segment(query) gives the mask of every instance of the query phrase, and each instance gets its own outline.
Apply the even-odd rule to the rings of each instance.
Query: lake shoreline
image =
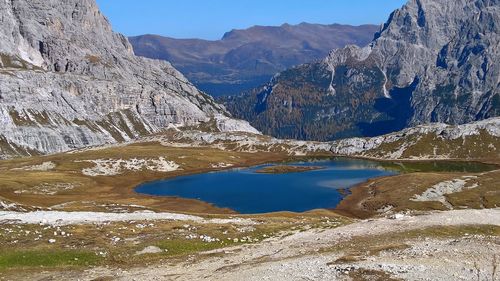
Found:
[[[199,201],[217,208],[225,209],[235,213],[246,215],[259,215],[285,211],[297,213],[301,213],[318,209],[325,209],[339,213],[348,214],[350,217],[361,218],[377,214],[372,212],[360,214],[358,211],[353,211],[357,207],[346,207],[349,202],[362,202],[367,195],[367,193],[360,190],[366,190],[370,183],[382,181],[387,178],[392,178],[406,174],[411,178],[413,174],[420,174],[429,175],[434,173],[445,174],[454,174],[462,172],[466,172],[473,173],[481,171],[492,171],[498,165],[476,161],[451,161],[447,160],[431,161],[382,161],[374,159],[363,159],[355,157],[326,157],[293,157],[269,164],[261,164],[257,166],[243,167],[232,167],[218,170],[206,173],[189,174],[142,184],[136,187],[135,192],[143,195],[164,198],[173,198]],[[246,172],[268,176],[273,175],[280,176],[284,176],[292,174],[303,174],[308,172],[325,170],[324,164],[332,161],[346,161],[361,162],[366,161],[372,168],[381,169],[394,174],[378,175],[368,178],[364,181],[342,186],[333,187],[325,186],[336,189],[340,195],[340,200],[332,206],[321,206],[309,209],[299,210],[292,210],[284,209],[267,211],[243,212],[237,208],[225,205],[221,205],[216,202],[202,198],[198,196],[189,197],[181,194],[158,194],[151,192],[137,189],[146,185],[159,182],[168,182],[185,179],[194,176],[202,177],[203,175],[210,174]],[[275,185],[286,185],[288,184],[280,182]]]

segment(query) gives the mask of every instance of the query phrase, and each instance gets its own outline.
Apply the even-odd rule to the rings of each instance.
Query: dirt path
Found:
[[[389,274],[407,280],[470,280],[476,276],[472,262],[478,261],[483,266],[494,253],[500,253],[500,240],[496,237],[488,237],[480,235],[467,236],[456,239],[440,239],[432,237],[405,240],[406,247],[361,260],[333,266],[331,262],[341,257],[343,253],[319,251],[325,248],[360,237],[374,236],[439,226],[493,225],[500,226],[500,209],[487,210],[461,210],[441,212],[411,217],[407,216],[397,219],[382,218],[359,222],[339,228],[326,230],[310,230],[279,238],[270,239],[259,244],[220,250],[218,256],[216,252],[207,253],[205,258],[192,259],[180,264],[170,265],[161,265],[145,268],[137,268],[125,270],[106,268],[96,268],[72,274],[71,278],[82,280],[91,280],[101,277],[109,277],[120,280],[291,280],[349,280],[358,273]],[[67,272],[61,275],[44,276],[57,280],[63,276],[69,277]],[[486,277],[488,273],[486,268],[479,272]]]

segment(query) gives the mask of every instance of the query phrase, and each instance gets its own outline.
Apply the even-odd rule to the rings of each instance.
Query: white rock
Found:
[[[135,255],[153,254],[155,254],[164,252],[163,250],[158,247],[154,246],[149,246],[147,247],[146,247],[142,250],[135,253]]]

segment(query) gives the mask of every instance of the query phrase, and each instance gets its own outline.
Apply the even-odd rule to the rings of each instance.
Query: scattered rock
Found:
[[[142,250],[135,253],[135,255],[153,254],[161,253],[167,251],[167,250],[164,251],[160,248],[156,246],[150,246],[146,247]]]
[[[406,217],[405,216],[405,215],[401,213],[398,213],[394,214],[388,217],[391,219],[396,220],[400,220]]]

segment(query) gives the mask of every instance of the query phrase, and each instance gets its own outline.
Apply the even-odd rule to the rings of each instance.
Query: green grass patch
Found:
[[[0,270],[23,267],[24,268],[43,267],[47,267],[51,268],[56,267],[68,267],[66,266],[75,267],[97,265],[103,258],[98,256],[93,252],[65,250],[38,250],[16,251],[9,251],[4,249],[0,255]]]
[[[164,253],[168,256],[180,256],[202,252],[207,251],[213,250],[230,246],[235,245],[235,243],[231,241],[212,242],[212,243],[205,242],[198,240],[163,240],[165,241],[158,242],[157,246],[164,250],[168,250]]]

